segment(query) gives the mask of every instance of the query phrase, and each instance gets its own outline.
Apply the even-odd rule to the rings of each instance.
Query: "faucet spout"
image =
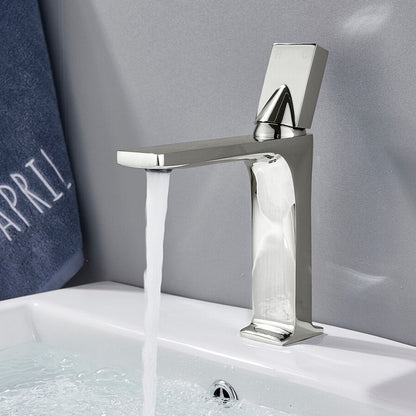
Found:
[[[270,159],[274,157],[280,147],[278,141],[273,140],[261,142],[254,139],[252,135],[245,135],[216,139],[212,139],[158,146],[141,149],[137,151],[117,151],[117,163],[123,166],[153,170],[162,170],[180,168],[186,168],[233,161],[255,161],[263,158]]]

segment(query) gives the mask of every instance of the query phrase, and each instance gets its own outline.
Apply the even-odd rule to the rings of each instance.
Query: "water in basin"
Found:
[[[107,367],[85,355],[54,348],[42,343],[28,343],[0,351],[0,414],[11,416],[49,416],[53,415],[68,416],[126,416],[141,415],[143,406],[142,372],[139,368]],[[287,413],[256,405],[242,399],[229,408],[225,408],[213,399],[208,399],[207,387],[191,381],[158,376],[158,398],[156,410],[156,416],[208,416],[246,416],[253,415],[262,416],[287,415]]]

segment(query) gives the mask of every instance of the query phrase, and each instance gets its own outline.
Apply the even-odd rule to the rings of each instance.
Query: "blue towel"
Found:
[[[60,288],[79,270],[83,263],[82,244],[75,188],[62,130],[48,54],[37,0],[0,0],[0,254],[0,300],[48,290]]]

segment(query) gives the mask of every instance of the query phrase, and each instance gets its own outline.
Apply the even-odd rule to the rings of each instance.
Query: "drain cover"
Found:
[[[210,390],[210,396],[216,399],[225,406],[231,406],[232,402],[238,400],[237,394],[234,388],[227,382],[223,380],[217,380],[211,385]]]

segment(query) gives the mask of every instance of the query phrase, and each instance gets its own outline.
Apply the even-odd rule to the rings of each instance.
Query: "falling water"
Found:
[[[162,274],[163,256],[163,246],[168,197],[170,173],[153,171],[147,171],[147,188],[146,211],[147,224],[146,227],[146,270],[144,274],[144,285],[146,301],[145,322],[145,339],[142,351],[143,373],[143,391],[144,399],[142,416],[155,416],[157,380],[157,338],[159,315]]]
[[[134,415],[149,416],[156,416],[157,360],[157,337],[163,257],[163,243],[170,175],[167,173],[147,172],[147,196],[146,207],[147,225],[146,229],[147,259],[147,268],[144,274],[146,303],[145,322],[145,340],[142,352],[143,366],[142,382],[143,394],[140,388],[140,368],[102,367],[102,360],[95,361],[96,357],[59,349],[39,342],[27,343],[0,350],[0,415],[18,416],[23,415],[49,416],[54,413],[63,416],[87,415],[92,416],[130,416]],[[165,416],[289,416],[287,413],[251,403],[243,399],[226,408],[217,401],[207,397],[207,384],[188,381],[181,374],[182,369],[187,366],[185,373],[190,371],[194,374],[204,372],[207,364],[211,372],[213,365],[217,367],[219,372],[224,371],[223,365],[210,362],[201,366],[184,354],[172,351],[164,350],[164,361],[175,364],[178,378],[159,377],[158,416]]]

